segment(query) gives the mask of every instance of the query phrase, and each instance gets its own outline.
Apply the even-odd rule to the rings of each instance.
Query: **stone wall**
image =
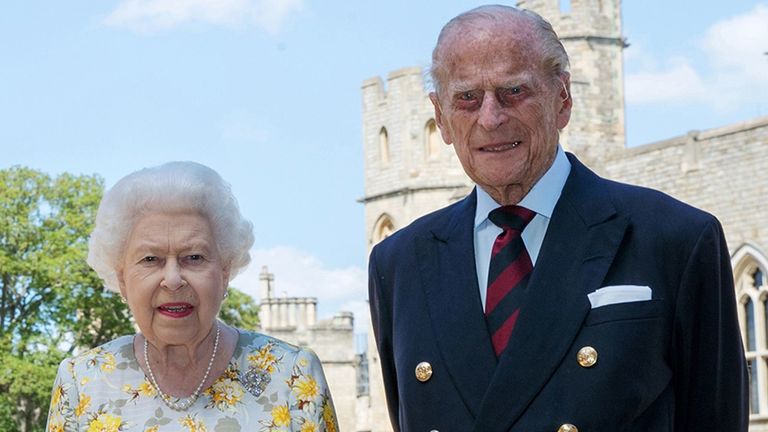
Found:
[[[598,169],[612,179],[645,186],[663,191],[685,202],[714,214],[723,224],[731,254],[744,244],[750,243],[764,253],[768,253],[768,116],[759,119],[701,132],[692,132],[687,135],[660,142],[624,150],[618,157]]]

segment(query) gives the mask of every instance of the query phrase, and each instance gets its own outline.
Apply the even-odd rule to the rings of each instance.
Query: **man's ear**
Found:
[[[443,120],[443,115],[442,110],[438,96],[436,92],[429,92],[429,98],[433,105],[435,113],[435,122],[439,129],[444,142],[448,145],[452,144],[453,140],[448,131],[448,128],[444,125]]]
[[[570,74],[567,72],[562,72],[558,80],[561,87],[559,91],[560,105],[557,115],[556,125],[558,129],[563,129],[568,123],[570,119],[571,111],[573,105],[573,101],[570,88]]]

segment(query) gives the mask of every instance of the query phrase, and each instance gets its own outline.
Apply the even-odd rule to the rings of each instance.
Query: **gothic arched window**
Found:
[[[379,218],[374,227],[371,239],[371,246],[375,245],[388,237],[395,231],[394,225],[389,215],[383,213]]]
[[[434,120],[430,119],[425,126],[425,152],[427,159],[436,159],[440,153],[443,142],[438,129]]]
[[[383,167],[388,165],[390,161],[390,151],[389,144],[388,133],[385,127],[381,127],[379,134],[379,149],[381,164]]]
[[[747,362],[749,367],[750,403],[750,413],[752,417],[765,418],[768,414],[768,287],[765,280],[765,274],[768,263],[765,256],[756,249],[747,245],[737,251],[732,260],[734,271],[736,294],[739,301],[738,313]]]

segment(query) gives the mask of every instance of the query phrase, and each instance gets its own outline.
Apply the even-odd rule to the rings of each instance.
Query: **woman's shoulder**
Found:
[[[249,352],[263,350],[266,346],[273,350],[279,350],[286,353],[294,354],[306,350],[298,346],[272,336],[257,332],[238,329],[239,335],[239,339],[237,344],[237,348],[245,352]]]
[[[273,371],[277,365],[288,363],[319,363],[318,357],[311,349],[293,344],[272,336],[257,332],[242,330],[238,329],[239,335],[239,339],[233,357],[239,361],[239,363],[257,367],[264,370]]]
[[[134,335],[126,335],[117,338],[95,347],[82,351],[69,359],[76,362],[85,359],[107,354],[125,356],[129,349],[131,357],[133,356],[132,343],[133,345]]]
[[[90,369],[95,366],[105,372],[111,372],[120,365],[128,363],[135,362],[135,356],[133,350],[133,335],[125,335],[117,338],[95,347],[84,350],[64,360],[61,365],[73,369],[84,367]]]

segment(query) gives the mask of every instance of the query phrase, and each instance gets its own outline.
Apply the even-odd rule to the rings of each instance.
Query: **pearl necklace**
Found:
[[[146,336],[144,342],[144,359],[152,385],[166,405],[170,408],[176,411],[184,411],[194,404],[199,396],[203,386],[207,379],[214,362],[217,353],[220,337],[220,326],[216,321],[216,334],[214,344],[213,351],[203,378],[195,390],[190,396],[183,398],[174,398],[161,390],[152,371],[148,357],[148,344]]]

